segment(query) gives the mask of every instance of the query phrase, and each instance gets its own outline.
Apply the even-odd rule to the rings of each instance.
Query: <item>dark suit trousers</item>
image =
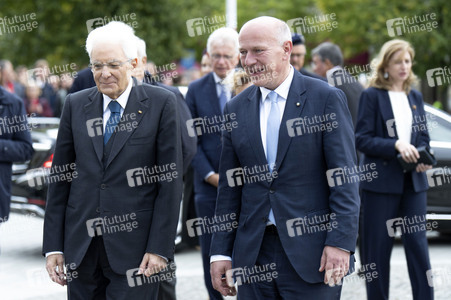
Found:
[[[251,280],[252,284],[248,282],[238,285],[238,300],[252,300],[256,299],[261,300],[318,300],[316,299],[326,300],[339,299],[341,292],[342,286],[338,285],[331,287],[322,282],[314,284],[306,282],[301,278],[291,264],[283,248],[279,237],[274,226],[268,226],[265,233],[257,260],[255,269],[261,270],[254,274],[263,274],[265,276],[258,276],[267,280]],[[269,273],[274,274],[274,269],[265,267],[270,265],[275,264],[275,272],[277,272],[275,276],[268,276]],[[318,269],[320,264],[318,260]],[[235,269],[240,266],[234,266]]]
[[[156,300],[158,292],[158,283],[146,283],[132,287],[129,286],[126,275],[121,275],[116,273],[111,269],[104,246],[102,237],[94,237],[79,267],[72,272],[73,279],[68,282],[68,300],[101,300],[105,299],[112,300],[144,299],[149,300]]]
[[[378,276],[371,281],[366,283],[368,300],[389,299],[390,256],[393,246],[394,238],[388,235],[387,221],[391,219],[408,217],[411,221],[415,216],[424,218],[426,211],[426,192],[415,193],[413,187],[411,173],[406,173],[404,182],[405,186],[403,195],[377,193],[366,191],[362,191],[362,201],[364,205],[363,240],[363,249],[364,253],[363,257],[366,261],[361,265],[375,263]],[[413,295],[413,299],[418,300],[424,300],[433,299],[433,290],[428,284],[426,273],[431,268],[429,258],[427,238],[425,230],[411,231],[404,230],[401,236],[405,251]],[[414,225],[421,225],[419,222]]]
[[[213,288],[211,280],[210,271],[210,247],[212,235],[208,233],[204,233],[199,236],[199,241],[201,248],[204,272],[204,279],[205,283],[209,296],[210,300],[221,300],[223,299],[220,293]],[[205,196],[196,194],[195,197],[195,205],[197,217],[202,218],[206,217],[209,219],[213,218],[215,211],[216,198],[214,196],[210,197]]]

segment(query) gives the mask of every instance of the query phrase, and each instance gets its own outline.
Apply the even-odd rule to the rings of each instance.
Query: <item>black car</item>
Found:
[[[12,167],[11,207],[11,211],[26,214],[34,214],[43,218],[44,214],[47,192],[47,184],[40,182],[44,170],[51,167],[59,124],[59,118],[29,118],[28,122],[34,126],[31,132],[32,141],[35,152],[31,160],[19,163],[14,163]]]
[[[427,219],[438,223],[436,230],[442,233],[451,233],[451,144],[451,116],[444,112],[429,105],[425,105],[426,116],[428,121],[429,132],[431,140],[430,145],[437,160],[437,165],[431,170],[427,171],[428,182],[430,187],[427,193]],[[443,179],[438,181],[438,179]]]

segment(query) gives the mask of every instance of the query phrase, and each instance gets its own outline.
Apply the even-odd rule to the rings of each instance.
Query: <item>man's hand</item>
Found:
[[[325,270],[324,283],[332,287],[340,284],[342,279],[348,271],[349,265],[350,253],[335,247],[325,246],[321,259],[320,267],[319,271],[321,272]]]
[[[395,144],[395,148],[401,155],[404,161],[408,163],[416,163],[417,161],[420,157],[418,150],[414,146],[409,143],[399,140],[397,140]]]
[[[206,179],[207,183],[208,183],[214,186],[214,187],[218,187],[219,181],[219,174],[217,173],[215,173],[211,175]]]
[[[67,284],[66,279],[66,275],[64,271],[64,256],[61,254],[51,254],[53,255],[49,255],[46,259],[46,269],[52,281],[57,283],[63,286]]]
[[[161,257],[157,255],[149,253],[146,253],[144,256],[142,261],[139,267],[138,275],[143,274],[148,277],[159,272],[167,266],[167,262]]]
[[[232,262],[227,260],[220,261],[216,261],[210,264],[210,270],[213,288],[220,292],[224,296],[236,296],[236,290],[234,285],[233,278],[223,278],[226,274],[227,271],[232,269]]]

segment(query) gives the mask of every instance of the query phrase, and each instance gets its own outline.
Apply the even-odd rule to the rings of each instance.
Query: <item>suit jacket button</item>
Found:
[[[106,189],[106,184],[101,184],[100,188],[103,190]]]
[[[97,214],[98,213],[100,213],[100,208],[98,206],[96,209]]]
[[[275,192],[275,191],[271,189],[270,192],[272,194],[276,193]]]

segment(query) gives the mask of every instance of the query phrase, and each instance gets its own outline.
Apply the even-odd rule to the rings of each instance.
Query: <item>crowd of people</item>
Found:
[[[307,51],[304,36],[290,33],[287,23],[272,17],[261,17],[248,21],[238,32],[230,28],[219,28],[209,36],[201,62],[201,77],[189,84],[185,99],[178,89],[157,81],[148,65],[145,41],[138,38],[130,27],[120,22],[112,22],[91,32],[86,40],[86,50],[90,59],[90,67],[78,73],[73,85],[45,72],[30,72],[24,67],[14,69],[10,61],[0,60],[2,89],[20,97],[29,115],[62,117],[53,161],[54,165],[77,164],[79,179],[69,182],[55,182],[49,186],[44,228],[43,254],[47,257],[47,270],[52,280],[62,285],[68,284],[68,294],[71,299],[105,298],[110,299],[175,299],[174,281],[131,287],[126,274],[136,267],[134,274],[149,277],[164,269],[174,258],[174,241],[181,197],[188,204],[192,192],[196,218],[211,220],[237,215],[238,227],[199,235],[205,282],[210,300],[219,300],[238,293],[229,279],[234,270],[275,265],[278,276],[270,280],[250,281],[251,274],[245,274],[237,289],[240,299],[340,299],[342,278],[354,270],[354,256],[360,221],[360,258],[362,265],[375,263],[379,277],[366,282],[368,299],[388,299],[390,261],[393,239],[387,232],[386,221],[399,217],[412,217],[426,214],[426,195],[427,183],[425,173],[431,166],[420,164],[412,171],[405,172],[396,157],[399,153],[405,162],[415,164],[419,157],[418,146],[429,147],[428,131],[414,132],[412,127],[417,120],[425,120],[422,95],[411,87],[416,78],[411,69],[415,53],[410,44],[402,40],[387,41],[373,62],[375,72],[366,89],[345,70],[343,55],[338,45],[328,42],[322,43],[312,50],[312,72],[304,68]],[[403,235],[414,299],[434,299],[426,275],[430,265],[425,232]],[[88,220],[134,213],[139,226],[132,234],[122,233],[91,236],[85,233]],[[125,175],[130,169],[171,164],[182,175],[172,181],[137,186],[130,184]],[[291,234],[288,225],[292,219],[333,217],[337,225],[333,230]],[[376,165],[379,176],[363,183],[328,177],[331,170],[353,168],[360,165]],[[244,172],[241,183],[231,183],[230,171],[239,170],[264,170],[263,180],[248,183]],[[318,120],[317,116],[329,116],[339,124],[330,130],[309,131],[307,119]],[[103,136],[89,136],[84,129],[88,121],[96,118],[103,118]],[[116,131],[117,123],[137,121],[133,132]],[[77,272],[83,276],[67,282],[63,264],[75,265],[66,272]],[[301,118],[304,126],[291,134],[288,125]],[[48,63],[39,59],[33,69],[48,70]],[[202,128],[189,127],[190,120],[203,120]],[[227,130],[213,130],[219,118]],[[386,125],[388,120],[395,120],[395,134]],[[129,114],[137,114],[137,120],[127,120]]]

